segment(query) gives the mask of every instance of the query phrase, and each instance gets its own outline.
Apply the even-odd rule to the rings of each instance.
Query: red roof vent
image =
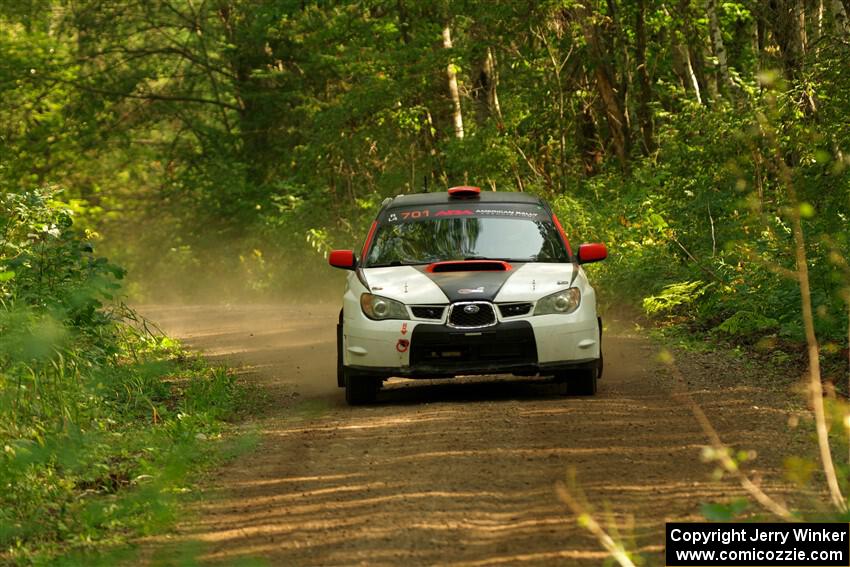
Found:
[[[450,198],[476,198],[480,196],[481,189],[479,187],[471,186],[456,186],[448,189],[448,194]]]

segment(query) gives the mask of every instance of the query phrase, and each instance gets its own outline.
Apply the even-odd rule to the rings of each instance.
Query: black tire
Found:
[[[592,368],[576,370],[570,377],[566,383],[567,387],[567,391],[569,395],[584,396],[594,396],[597,392],[597,382],[599,374],[598,366]]]
[[[599,375],[599,367],[578,369],[556,375],[555,379],[558,386],[558,391],[561,396],[594,396],[597,392],[597,382]]]
[[[556,375],[555,379],[557,386],[559,395],[563,396],[567,396],[570,394],[568,381],[569,377],[565,375]]]
[[[343,312],[341,309],[339,316],[339,320],[336,328],[337,350],[337,382],[339,387],[345,387],[344,369],[343,346]]]
[[[349,405],[361,405],[373,403],[376,400],[379,382],[373,378],[361,376],[352,376],[344,372],[345,393],[346,401]]]
[[[603,331],[602,318],[598,316],[599,338],[599,351],[600,355],[598,363],[597,380],[602,378],[604,365],[603,362],[602,342],[603,336]]]

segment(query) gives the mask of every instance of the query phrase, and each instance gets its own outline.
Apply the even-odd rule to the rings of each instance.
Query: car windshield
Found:
[[[550,220],[519,218],[463,217],[459,218],[432,218],[415,222],[401,222],[394,224],[383,224],[379,226],[365,263],[365,267],[374,267],[431,263],[441,261],[479,259],[494,259],[519,262],[569,262],[568,256],[554,224]]]

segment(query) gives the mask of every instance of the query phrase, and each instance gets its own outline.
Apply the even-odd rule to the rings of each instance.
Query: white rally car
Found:
[[[359,258],[350,250],[332,251],[329,264],[349,271],[337,332],[339,386],[344,387],[348,404],[371,403],[384,380],[391,377],[430,378],[477,374],[502,374],[554,376],[564,394],[593,395],[602,370],[601,321],[597,316],[595,293],[580,265],[605,259],[608,252],[603,244],[584,244],[573,252],[556,216],[542,199],[522,193],[481,191],[476,187],[456,187],[445,192],[403,195],[385,201],[368,234]]]

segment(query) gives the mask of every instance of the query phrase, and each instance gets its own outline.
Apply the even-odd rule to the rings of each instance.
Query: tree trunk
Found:
[[[492,49],[488,46],[487,51],[486,65],[488,69],[491,80],[487,98],[488,104],[491,110],[496,116],[501,124],[502,120],[501,108],[498,97],[498,89],[499,77],[495,58]]]
[[[805,18],[805,5],[804,0],[794,0],[794,17],[792,23],[794,30],[793,39],[794,37],[794,48],[799,62],[802,66],[802,60],[806,53],[807,49],[807,42]]]
[[[674,59],[676,51],[680,55],[684,73],[687,83],[693,90],[698,103],[703,105],[705,79],[702,67],[702,58],[695,58],[688,38],[694,37],[691,15],[690,0],[680,0],[678,7],[681,15],[681,27],[675,30],[676,44],[674,48]],[[680,20],[677,17],[674,21]]]
[[[765,4],[766,0],[756,0],[753,7],[754,23],[754,39],[753,50],[755,54],[756,73],[759,74],[764,67],[765,55],[765,51],[767,39],[766,10]]]
[[[694,91],[695,97],[699,104],[703,103],[700,86],[692,62],[690,55],[690,51],[687,45],[683,45],[681,48],[683,53],[682,53],[685,65],[685,70],[691,87]]]
[[[577,143],[581,156],[584,168],[585,175],[590,176],[595,174],[602,161],[601,143],[598,137],[597,125],[592,110],[592,103],[580,100],[581,110],[577,117],[576,132]],[[588,91],[592,88],[586,75],[583,74],[582,87]]]
[[[268,101],[258,94],[262,91],[260,79],[253,72],[269,63],[263,41],[245,32],[253,26],[252,12],[242,10],[234,4],[222,3],[217,14],[228,42],[237,47],[227,52],[227,62],[231,77],[229,87],[238,107],[234,128],[240,139],[240,154],[245,167],[245,177],[248,184],[248,190],[261,195],[263,186],[272,178],[272,165],[275,161],[269,157],[273,144],[270,133],[274,128],[274,115],[266,104]]]
[[[850,34],[850,29],[848,29],[848,17],[844,6],[841,0],[831,0],[831,9],[834,21],[835,21],[835,31],[838,36],[845,36]]]
[[[611,131],[612,139],[618,159],[622,167],[626,169],[628,162],[628,146],[627,127],[623,110],[618,103],[616,95],[610,76],[601,66],[597,65],[595,73],[596,83],[601,97],[604,103],[609,126]]]
[[[723,40],[722,32],[717,14],[717,0],[707,0],[706,8],[709,22],[709,27],[712,45],[714,54],[717,60],[721,91],[725,90],[731,94],[732,86],[728,66],[727,54]]]
[[[649,155],[655,150],[654,127],[650,104],[652,97],[650,82],[646,59],[646,37],[645,22],[646,0],[638,0],[638,8],[636,12],[636,61],[639,87],[637,111],[638,119],[642,135],[644,155]]]
[[[497,94],[498,78],[494,57],[491,48],[488,47],[484,55],[477,73],[475,84],[474,96],[478,104],[478,123],[482,126],[490,117],[495,115],[501,125],[501,111]]]
[[[562,75],[564,67],[569,59],[569,53],[566,59],[562,59],[561,55],[547,38],[546,31],[540,29],[539,37],[542,41],[547,51],[552,67],[552,74],[555,79],[555,104],[557,108],[558,115],[557,122],[559,145],[558,143],[559,163],[559,168],[558,183],[559,191],[563,192],[566,179],[567,156],[566,143],[566,96],[564,82]]]
[[[815,38],[814,42],[816,46],[816,54],[819,54],[820,50],[820,43],[823,36],[823,16],[825,11],[824,0],[818,0],[816,5],[815,24],[814,28]]]
[[[805,25],[803,0],[778,0],[770,4],[772,9],[769,15],[769,21],[772,25],[773,37],[781,55],[785,77],[792,81],[796,81],[801,75],[804,54],[806,48]]]
[[[611,54],[612,65],[608,66],[611,71],[610,75],[621,106],[624,110],[624,117],[627,130],[631,130],[631,118],[628,108],[629,89],[631,85],[631,72],[632,67],[629,55],[629,43],[626,38],[626,34],[619,20],[616,0],[606,0],[610,22],[601,32],[601,36],[607,39],[606,44]],[[619,84],[617,84],[617,70],[620,71]],[[619,59],[616,54],[620,55]]]
[[[623,169],[628,169],[630,135],[623,105],[614,86],[614,76],[609,64],[610,54],[606,54],[601,48],[599,34],[595,23],[591,21],[592,10],[589,5],[585,4],[584,15],[581,19],[583,34],[590,49],[596,85],[604,107],[612,142],[619,162]]]
[[[401,37],[405,45],[409,45],[411,40],[410,33],[410,22],[406,8],[404,4],[403,0],[397,0],[397,7],[399,26]]]
[[[450,60],[447,66],[447,75],[449,92],[453,105],[453,118],[455,137],[459,139],[464,139],[464,131],[461,102],[459,92],[457,77],[454,63]],[[450,27],[447,23],[443,29],[442,35],[443,39],[443,47],[448,50],[451,50],[453,46],[451,38],[451,32]]]

